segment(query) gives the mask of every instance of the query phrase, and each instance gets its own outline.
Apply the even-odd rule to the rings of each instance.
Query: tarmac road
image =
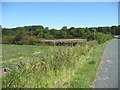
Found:
[[[94,86],[92,87],[97,88],[118,88],[118,47],[120,44],[120,40],[118,39],[114,39],[110,41],[106,47],[104,52],[103,55],[101,64],[99,68],[97,77],[94,83]],[[120,51],[120,46],[119,49]]]

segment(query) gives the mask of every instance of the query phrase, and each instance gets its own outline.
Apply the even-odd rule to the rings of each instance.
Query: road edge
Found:
[[[97,79],[97,77],[99,73],[99,69],[100,69],[103,62],[103,58],[104,52],[106,48],[107,45],[109,44],[111,40],[110,40],[106,42],[105,41],[106,45],[102,55],[100,63],[97,69],[96,76],[92,84],[92,88],[95,88],[95,83]]]

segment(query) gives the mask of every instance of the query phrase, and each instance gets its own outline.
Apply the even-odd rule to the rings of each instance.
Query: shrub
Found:
[[[30,45],[34,45],[39,42],[40,42],[40,38],[38,38],[34,36],[24,35],[26,36],[16,36],[16,37],[13,42],[15,44],[20,44],[21,45],[25,44]]]
[[[111,39],[112,39],[113,36],[110,34],[97,33],[96,34],[96,40],[97,40],[99,44],[103,43]]]
[[[15,38],[15,36],[2,36],[2,43],[5,44],[12,44]]]

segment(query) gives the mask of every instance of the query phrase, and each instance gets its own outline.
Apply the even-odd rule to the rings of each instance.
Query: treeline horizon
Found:
[[[7,29],[11,29],[23,27],[35,26],[39,26],[48,27],[51,29],[55,29],[59,30],[63,28],[65,26],[69,28],[71,27],[82,28],[92,28],[103,27],[107,27],[118,26],[120,25],[104,25],[92,26],[71,26],[63,25],[62,27],[58,28],[46,26],[39,24],[35,24],[37,25],[34,24],[32,25],[24,25],[11,27],[3,27],[1,24],[0,26],[2,29],[6,28]]]
[[[7,43],[11,42],[10,43],[20,44],[24,43],[23,44],[27,42],[27,41],[34,42],[39,42],[40,39],[72,39],[76,38],[81,39],[85,39],[89,40],[87,41],[96,39],[99,40],[101,38],[107,39],[105,40],[102,39],[101,41],[105,41],[109,38],[113,37],[113,35],[120,35],[120,25],[116,26],[111,26],[95,27],[79,27],[75,28],[77,27],[72,27],[68,28],[67,26],[64,26],[60,29],[54,29],[56,28],[49,29],[49,27],[45,27],[41,25],[31,25],[33,26],[28,26],[12,28],[2,28],[2,33],[3,43]],[[10,39],[11,38],[10,42],[8,39],[8,38]],[[5,36],[7,36],[7,40],[6,38]],[[31,44],[29,43],[27,43],[27,44]]]

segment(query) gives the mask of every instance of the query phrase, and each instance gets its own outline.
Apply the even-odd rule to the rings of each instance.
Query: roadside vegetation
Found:
[[[76,88],[84,88],[91,87],[92,83],[95,78],[97,68],[101,59],[102,54],[105,47],[106,43],[102,44],[99,44],[95,41],[91,41],[91,42],[73,47],[69,46],[41,46],[21,45],[3,45],[3,67],[5,67],[9,65],[13,65],[14,63],[22,61],[25,64],[21,67],[23,68],[16,69],[16,68],[11,71],[11,72],[4,75],[3,76],[3,87],[6,88],[48,88],[57,88],[64,87],[69,88],[67,87]],[[16,58],[16,60],[10,61],[12,58]]]

